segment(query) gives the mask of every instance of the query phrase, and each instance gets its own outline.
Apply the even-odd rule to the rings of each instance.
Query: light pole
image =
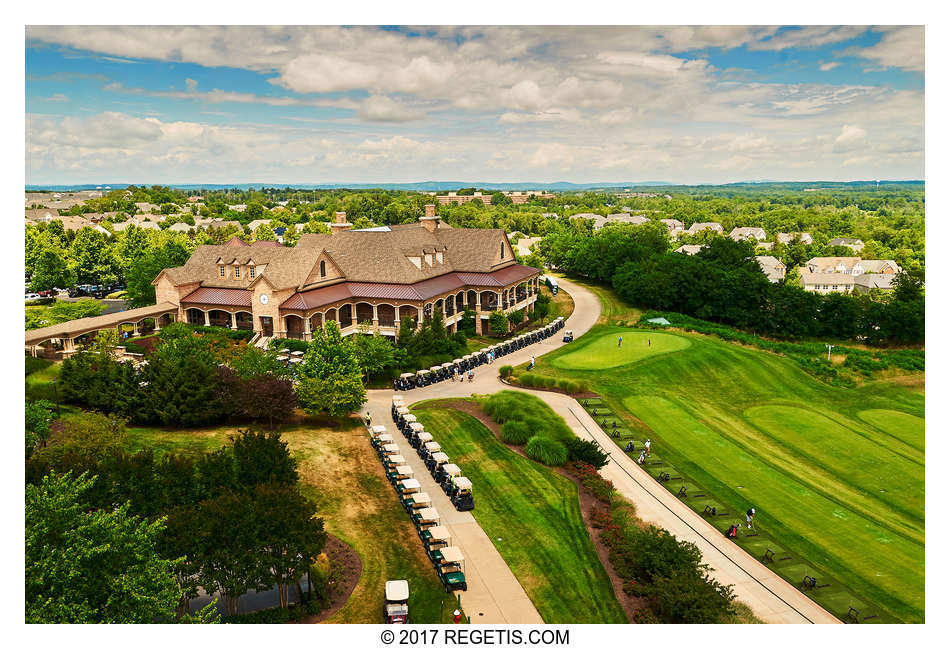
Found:
[[[831,351],[834,346],[835,345],[830,344],[826,344],[826,346],[828,350],[828,360],[830,363],[831,359]]]

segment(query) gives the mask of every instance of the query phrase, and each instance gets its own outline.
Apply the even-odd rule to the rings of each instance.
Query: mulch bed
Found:
[[[342,567],[342,579],[335,586],[331,601],[329,606],[316,615],[303,618],[297,623],[306,624],[320,623],[335,614],[348,600],[358,583],[362,573],[362,563],[358,554],[354,549],[334,535],[328,534],[324,550],[331,564]]]
[[[595,506],[603,506],[583,486],[579,480],[561,467],[548,467],[570,480],[577,486],[582,516],[589,535],[594,544],[598,556],[607,573],[616,597],[630,622],[634,622],[636,612],[647,607],[645,600],[626,594],[623,590],[623,581],[615,571],[609,559],[609,550],[600,537],[599,529],[592,526],[591,511]],[[505,443],[500,437],[501,426],[487,415],[476,403],[462,399],[441,401],[440,406],[452,408],[473,416],[492,431],[498,441],[520,456],[530,459],[521,447]]]

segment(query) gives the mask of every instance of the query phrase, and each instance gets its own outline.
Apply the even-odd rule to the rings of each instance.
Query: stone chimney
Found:
[[[334,234],[351,229],[352,225],[346,221],[346,213],[341,211],[342,212],[335,212],[335,222],[329,223],[331,234]]]
[[[435,204],[427,204],[425,207],[425,216],[420,218],[420,222],[424,228],[433,233],[440,225],[440,217],[435,214]]]

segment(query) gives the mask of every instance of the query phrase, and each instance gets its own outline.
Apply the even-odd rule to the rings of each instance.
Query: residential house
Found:
[[[805,262],[805,266],[809,272],[826,273],[845,273],[853,275],[868,273],[895,274],[901,270],[898,264],[892,260],[865,260],[858,257],[815,257]]]
[[[802,285],[805,290],[823,293],[835,292],[850,293],[860,285],[864,291],[872,287],[881,288],[890,287],[891,281],[880,277],[892,277],[902,269],[892,260],[864,260],[858,257],[816,257],[807,261],[804,267],[798,269],[802,279]]]
[[[179,222],[169,226],[168,230],[175,232],[193,232],[196,227],[188,224],[184,222]]]
[[[227,209],[243,213],[246,209],[246,204],[236,204],[234,205],[229,205]]]
[[[515,245],[515,251],[518,255],[523,257],[529,255],[537,244],[543,237],[520,237]]]
[[[261,225],[269,225],[273,219],[257,219],[252,221],[248,225],[248,227],[252,233]]]
[[[866,273],[854,277],[854,292],[863,293],[867,293],[872,289],[877,289],[887,291],[893,290],[893,286],[894,274],[874,273]]]
[[[786,266],[778,259],[772,256],[756,256],[755,258],[764,273],[772,283],[777,283],[783,280],[786,274]]]
[[[344,212],[338,212],[330,234],[302,234],[294,248],[270,242],[246,243],[236,237],[222,245],[199,245],[184,266],[163,270],[154,281],[157,303],[177,306],[177,318],[195,324],[210,324],[257,331],[264,337],[276,336],[308,340],[327,321],[336,321],[344,335],[359,333],[363,327],[387,336],[396,336],[405,317],[416,326],[441,311],[446,326],[454,332],[466,308],[474,311],[477,334],[487,333],[489,316],[494,309],[509,313],[532,306],[538,295],[540,270],[518,264],[504,230],[457,229],[441,222],[433,205],[427,205],[425,215],[416,223],[388,226],[361,231],[351,229]]]
[[[693,235],[705,230],[710,230],[718,234],[723,234],[724,232],[722,225],[717,222],[703,222],[701,223],[693,223],[687,231],[686,229],[687,234]]]
[[[756,227],[736,227],[730,232],[729,237],[736,241],[747,240],[752,240],[758,242],[766,241],[768,237],[764,229]]]
[[[779,232],[776,236],[778,243],[785,245],[793,243],[798,240],[805,245],[809,245],[813,243],[813,240],[810,234],[806,232],[801,232],[783,233]]]
[[[683,245],[676,249],[675,252],[690,255],[694,255],[707,246],[698,244],[686,244],[688,245]]]
[[[684,225],[682,221],[675,219],[660,219],[660,222],[665,224],[667,226],[670,236],[675,238],[684,231]]]
[[[828,242],[826,246],[842,246],[850,248],[856,252],[860,252],[863,248],[865,244],[862,240],[853,238],[835,238]]]

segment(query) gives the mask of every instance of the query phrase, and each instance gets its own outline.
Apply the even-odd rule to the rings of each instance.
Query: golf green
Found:
[[[837,586],[815,591],[812,597],[841,617],[849,610],[837,601],[851,597],[870,608],[861,615],[880,613],[879,619],[921,623],[924,618],[924,395],[895,383],[873,380],[858,388],[834,388],[806,374],[791,359],[697,334],[662,334],[613,325],[598,325],[578,341],[583,346],[566,346],[539,359],[536,372],[541,375],[589,381],[605,411],[617,413],[635,441],[652,437],[655,458],[692,493],[698,489],[730,515],[719,520],[724,525],[742,519],[742,512],[754,505],[763,541],[786,549],[791,555],[778,572],[796,585],[803,577],[786,566],[805,564]],[[619,362],[616,340],[622,334],[624,347],[649,335],[660,352],[659,337],[685,339],[676,353],[652,354]],[[598,355],[610,371],[593,372]]]
[[[605,334],[588,341],[586,336],[578,341],[578,347],[571,352],[558,357],[553,363],[557,367],[567,369],[592,370],[612,368],[637,362],[645,358],[684,349],[690,346],[690,340],[682,336],[631,329],[620,329],[615,333]],[[618,345],[618,341],[622,336],[622,343]]]

